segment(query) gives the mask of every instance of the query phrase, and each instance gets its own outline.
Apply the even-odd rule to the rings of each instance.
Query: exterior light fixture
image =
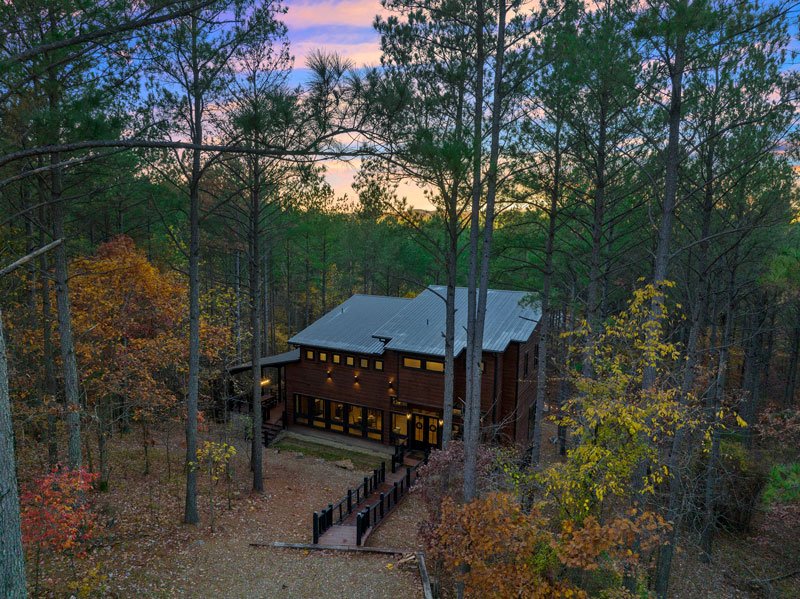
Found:
[[[439,426],[443,426],[443,419],[439,419]]]
[[[329,369],[326,371],[327,379],[331,379],[332,377],[332,371]]]
[[[389,389],[393,389],[394,387],[393,381],[394,380],[390,379],[388,384],[389,388]]]
[[[411,413],[407,413],[406,416],[408,421],[409,420],[411,419]]]
[[[261,386],[265,386],[270,384],[271,380],[268,378],[267,379],[263,379],[261,382]]]
[[[357,374],[358,373],[354,374],[354,383],[358,383],[359,379],[359,375]]]

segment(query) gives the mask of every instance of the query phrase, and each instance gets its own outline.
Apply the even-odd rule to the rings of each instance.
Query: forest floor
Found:
[[[234,461],[230,510],[223,481],[216,488],[214,532],[211,527],[208,481],[201,478],[199,503],[201,523],[195,527],[182,524],[185,478],[179,473],[182,454],[179,429],[170,434],[170,454],[168,463],[164,432],[157,433],[158,446],[150,447],[151,474],[143,475],[143,451],[134,433],[115,436],[112,443],[110,491],[97,494],[96,504],[108,526],[100,543],[85,559],[70,561],[43,556],[39,587],[41,596],[66,597],[69,583],[81,579],[85,588],[105,597],[257,597],[262,598],[422,597],[419,573],[395,567],[399,556],[253,547],[249,543],[310,542],[313,511],[339,498],[348,488],[357,485],[366,473],[364,454],[345,455],[337,451],[320,458],[312,445],[307,448],[295,442],[291,448],[265,450],[265,495],[251,495],[247,443],[235,442],[239,452]],[[41,454],[27,456],[21,474],[43,471]],[[350,457],[356,467],[353,471],[342,469],[330,460]]]
[[[68,585],[77,580],[103,597],[257,597],[261,598],[422,597],[418,573],[397,567],[398,556],[254,547],[249,543],[311,542],[311,512],[339,498],[348,487],[356,486],[381,458],[289,439],[265,450],[266,494],[251,495],[247,442],[235,441],[239,453],[234,459],[230,510],[223,482],[215,490],[215,529],[212,533],[207,479],[201,478],[199,503],[201,524],[192,527],[182,524],[185,478],[181,475],[182,433],[176,426],[170,433],[159,431],[150,449],[151,473],[145,476],[143,452],[136,433],[115,436],[111,444],[111,486],[109,492],[96,494],[96,506],[108,528],[88,558],[70,561],[43,555],[39,596],[56,597],[69,596]],[[761,511],[748,535],[718,535],[711,565],[700,562],[699,552],[683,543],[674,561],[671,596],[683,598],[800,597],[800,510],[771,517]],[[419,499],[413,491],[369,538],[366,545],[413,550],[422,547],[417,532],[422,511]],[[20,456],[20,480],[45,470],[43,449],[30,442],[17,445],[37,449]],[[356,469],[344,470],[333,462],[350,458]],[[222,441],[221,431],[203,437]]]

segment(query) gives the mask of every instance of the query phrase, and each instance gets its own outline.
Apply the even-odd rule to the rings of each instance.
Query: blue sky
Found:
[[[382,10],[378,0],[285,0],[284,4],[289,9],[283,20],[288,28],[291,45],[290,50],[295,59],[295,69],[290,79],[292,84],[300,84],[306,80],[307,72],[304,67],[308,54],[315,50],[335,52],[353,61],[355,66],[376,65],[380,59],[379,37],[372,26],[375,16]],[[327,179],[339,196],[346,194],[354,199],[351,183],[358,167],[358,161],[346,163],[339,161],[327,161]],[[411,186],[403,186],[401,193],[416,205],[428,206],[419,190]]]

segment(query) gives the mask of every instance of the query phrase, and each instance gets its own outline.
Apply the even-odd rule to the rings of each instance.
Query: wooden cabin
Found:
[[[430,286],[413,299],[356,294],[289,339],[295,350],[262,359],[262,368],[278,368],[279,394],[284,404],[282,426],[303,426],[415,449],[440,447],[444,388],[445,287]],[[481,393],[482,427],[486,435],[506,442],[526,444],[534,400],[539,311],[527,303],[528,292],[489,290],[483,348]],[[467,289],[456,289],[454,437],[460,436],[465,393],[465,368]]]

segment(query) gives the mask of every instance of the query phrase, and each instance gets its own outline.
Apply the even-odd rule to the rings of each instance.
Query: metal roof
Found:
[[[414,300],[403,298],[367,295],[355,295],[289,339],[290,344],[326,348],[336,350],[378,355],[383,353],[383,342],[373,336],[376,330]]]
[[[446,286],[430,286],[407,304],[395,315],[373,333],[376,338],[388,340],[384,348],[414,353],[444,356],[445,306]],[[523,342],[529,339],[542,315],[538,307],[522,303],[530,294],[526,292],[488,289],[487,294],[487,306],[483,345],[483,350],[487,352],[503,352],[512,341]],[[456,318],[454,352],[456,356],[466,347],[467,288],[459,287],[456,291]]]
[[[258,363],[263,367],[266,366],[272,366],[272,367],[284,365],[290,363],[300,361],[300,350],[298,348],[290,351],[261,358]],[[251,362],[246,362],[229,367],[228,372],[233,375],[251,369]]]

